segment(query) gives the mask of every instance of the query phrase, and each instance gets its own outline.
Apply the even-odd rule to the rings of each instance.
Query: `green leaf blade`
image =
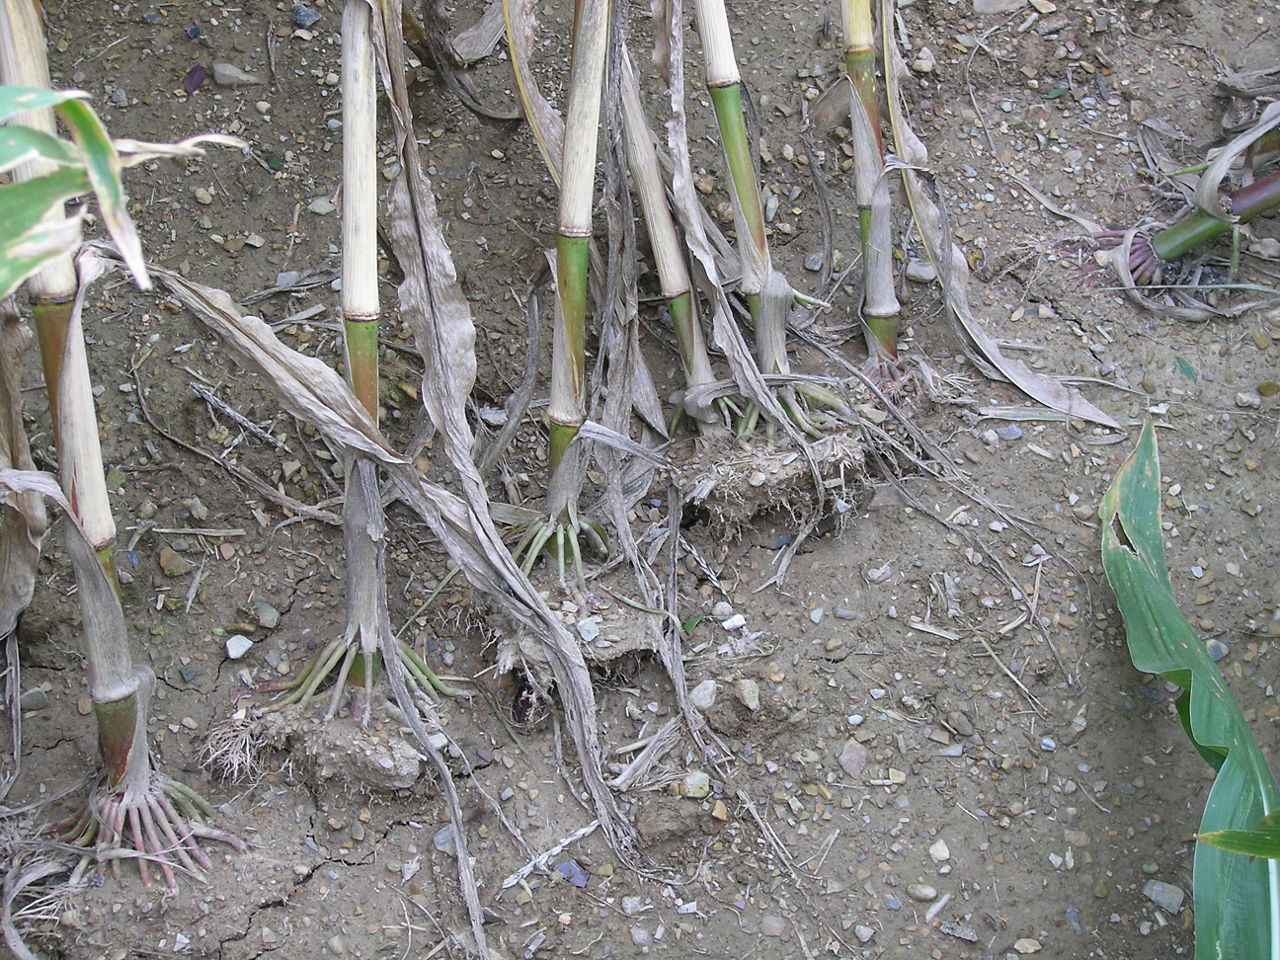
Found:
[[[1134,454],[1124,463],[1101,501],[1103,566],[1122,615],[1132,662],[1138,669],[1160,675],[1187,690],[1177,705],[1180,719],[1194,746],[1218,771],[1201,821],[1201,833],[1245,829],[1280,809],[1280,789],[1219,669],[1177,606],[1168,571],[1160,523],[1160,467],[1154,428],[1147,422]],[[1197,957],[1247,957],[1280,959],[1280,866],[1273,860],[1260,861],[1202,843],[1197,845],[1193,868]]]
[[[71,131],[98,202],[106,226],[140,288],[149,289],[151,285],[136,227],[127,210],[127,199],[121,178],[122,166],[119,156],[104,126],[92,108],[78,100],[70,99],[57,108]]]

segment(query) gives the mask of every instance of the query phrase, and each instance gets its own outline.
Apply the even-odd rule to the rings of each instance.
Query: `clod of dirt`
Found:
[[[360,790],[374,793],[392,793],[409,789],[418,781],[421,771],[418,752],[394,730],[365,728],[348,718],[336,717],[326,722],[317,716],[300,715],[295,709],[267,714],[260,720],[265,743],[288,753],[296,759],[305,758],[303,773],[310,785],[319,789],[330,783],[359,785]]]
[[[721,449],[705,451],[701,457],[688,463],[682,471],[690,490],[689,502],[707,509],[713,526],[735,537],[752,518],[781,508],[798,517],[810,517],[816,500],[809,462],[798,451],[781,447],[763,447],[738,453]],[[824,494],[835,497],[845,495],[847,486],[856,485],[864,475],[865,451],[858,437],[838,433],[810,444],[810,453],[823,482]]]

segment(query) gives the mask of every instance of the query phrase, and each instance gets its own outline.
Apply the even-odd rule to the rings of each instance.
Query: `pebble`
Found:
[[[341,936],[336,934],[327,940],[327,947],[333,954],[338,955],[345,953],[345,942]]]
[[[600,618],[593,616],[579,620],[576,625],[577,632],[583,641],[587,642],[592,642],[600,635]]]
[[[25,712],[41,710],[48,706],[49,701],[46,691],[40,687],[33,687],[24,692],[21,696],[20,701],[21,710]]]
[[[739,702],[749,710],[756,713],[760,708],[759,684],[754,680],[749,678],[745,678],[738,681],[735,685],[735,695]]]
[[[710,777],[705,771],[691,771],[685,777],[682,784],[683,796],[694,799],[701,799],[707,797],[710,793]]]
[[[245,86],[261,84],[262,80],[257,75],[249,73],[230,63],[215,63],[212,68],[213,77],[215,84],[226,87]]]
[[[196,187],[193,192],[193,196],[197,203],[204,205],[212,204],[214,198],[212,193],[207,188],[201,187]]]
[[[651,947],[654,942],[652,933],[644,927],[640,926],[632,926],[629,931],[631,940],[634,946],[646,948]]]
[[[1159,864],[1153,859],[1148,859],[1142,864],[1141,869],[1144,874],[1153,875],[1159,872]]]
[[[780,917],[773,915],[767,915],[762,918],[760,926],[760,931],[762,935],[772,937],[781,937],[786,928],[785,921]]]
[[[936,68],[936,58],[932,51],[927,47],[922,47],[919,52],[916,58],[912,60],[910,67],[912,71],[922,74],[928,74],[933,72]]]
[[[319,215],[326,215],[332,213],[336,208],[335,204],[326,197],[319,197],[311,201],[308,205],[307,209],[312,213]]]
[[[868,926],[861,924],[856,924],[854,930],[855,935],[860,943],[867,943],[871,940],[875,933],[874,929]]]
[[[932,859],[936,862],[944,862],[950,860],[950,853],[949,848],[944,839],[938,839],[929,848],[929,853]]]
[[[1217,639],[1211,639],[1206,642],[1206,649],[1214,662],[1220,661],[1228,655],[1229,651],[1229,645],[1222,641]]]
[[[1036,938],[1021,938],[1014,943],[1014,950],[1023,955],[1037,953],[1042,949],[1042,945]]]
[[[632,917],[639,915],[642,911],[645,904],[641,896],[631,895],[622,897],[621,902],[621,907],[625,916]]]
[[[716,681],[709,679],[701,682],[689,692],[690,701],[694,707],[704,711],[711,708],[714,704],[718,687]]]
[[[905,275],[908,280],[920,283],[928,283],[934,281],[938,274],[932,264],[926,261],[910,260],[905,269]]]
[[[260,626],[268,630],[276,629],[280,621],[280,612],[272,605],[263,599],[257,599],[252,602],[252,608],[254,616]]]
[[[733,616],[733,607],[728,601],[719,601],[714,606],[712,610],[712,618],[723,621]]]
[[[233,634],[226,639],[224,646],[227,657],[232,660],[238,660],[244,657],[247,652],[253,647],[254,642],[247,637],[241,634]]]
[[[868,756],[867,749],[855,739],[849,739],[844,746],[838,760],[841,767],[848,776],[855,779],[859,777],[865,768]]]
[[[804,265],[805,269],[811,272],[818,272],[822,270],[823,264],[823,256],[819,253],[812,253],[807,255],[804,261]]]
[[[1009,424],[996,430],[996,434],[1000,440],[1009,441],[1014,441],[1020,439],[1023,435],[1022,429],[1016,424]]]
[[[722,627],[726,630],[734,630],[746,626],[746,618],[741,614],[735,614],[722,622]]]
[[[1248,409],[1258,409],[1261,405],[1261,397],[1258,393],[1251,391],[1237,393],[1235,397],[1235,403],[1237,407]]]
[[[815,624],[819,624],[823,618],[825,612],[823,607],[817,607],[810,611],[808,615],[810,620]]]
[[[322,18],[322,14],[313,8],[304,4],[295,4],[292,14],[295,25],[304,29],[310,28]]]
[[[448,853],[454,851],[454,829],[452,824],[449,823],[437,830],[433,836],[432,841],[433,847],[438,851]]]
[[[930,902],[936,899],[938,895],[937,889],[928,884],[922,883],[913,883],[908,885],[907,890],[908,895],[913,899],[920,902]]]
[[[1150,880],[1143,886],[1143,894],[1157,906],[1171,914],[1176,914],[1181,910],[1185,896],[1184,891],[1178,886],[1157,880]]]

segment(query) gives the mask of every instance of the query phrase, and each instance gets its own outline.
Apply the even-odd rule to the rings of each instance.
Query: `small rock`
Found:
[[[580,619],[576,624],[577,631],[582,640],[589,643],[597,639],[600,633],[600,618],[594,616]]]
[[[1157,880],[1150,880],[1143,886],[1143,894],[1149,898],[1154,904],[1170,914],[1176,914],[1180,911],[1184,901],[1185,895],[1184,891],[1178,886]]]
[[[1159,864],[1153,859],[1148,859],[1142,863],[1141,869],[1144,874],[1153,875],[1159,872]]]
[[[712,610],[712,617],[717,620],[723,621],[733,616],[733,607],[728,601],[719,601],[714,606]]]
[[[786,929],[785,921],[780,917],[773,915],[766,915],[761,920],[760,929],[761,935],[772,937],[781,937]]]
[[[913,899],[920,902],[930,902],[936,899],[938,895],[937,889],[928,884],[922,883],[913,883],[908,885],[907,890],[908,895]]]
[[[1074,847],[1082,847],[1089,846],[1091,842],[1089,835],[1084,830],[1069,829],[1064,830],[1064,837],[1067,843]]]
[[[1261,405],[1261,397],[1257,392],[1248,391],[1237,393],[1235,397],[1235,403],[1237,407],[1248,409],[1258,409]]]
[[[722,622],[722,627],[726,630],[734,630],[746,626],[746,617],[741,614],[735,614]]]
[[[913,72],[924,74],[931,74],[936,68],[936,58],[932,51],[927,47],[922,47],[919,52],[916,58],[912,60],[910,67]]]
[[[1056,741],[1052,738],[1046,737],[1041,739],[1040,743],[1041,749],[1047,752],[1052,752],[1056,750]]]
[[[256,102],[255,103],[255,109],[259,114],[264,116],[270,113],[271,109],[271,105],[269,101],[261,100]]]
[[[742,678],[735,685],[735,695],[739,702],[749,710],[753,712],[759,711],[760,705],[759,686],[755,680],[748,678]]]
[[[316,23],[322,18],[322,14],[318,11],[311,7],[303,4],[295,4],[293,11],[293,21],[299,28],[308,29]]]
[[[338,955],[345,953],[345,942],[340,935],[334,934],[327,942],[327,947],[333,954]]]
[[[839,764],[848,776],[855,779],[859,777],[865,768],[868,756],[866,748],[856,740],[850,738],[844,746],[839,757]]]
[[[823,607],[817,607],[810,611],[808,615],[810,620],[815,624],[819,624],[823,618],[825,611]]]
[[[20,701],[20,707],[23,712],[28,712],[41,710],[48,706],[49,701],[46,691],[39,687],[33,687],[24,692],[21,696]]]
[[[710,709],[714,704],[718,687],[716,681],[709,679],[703,681],[693,688],[689,695],[691,704],[701,710]]]
[[[1019,439],[1023,436],[1023,430],[1016,424],[1010,424],[996,430],[997,435],[1001,440],[1008,441],[1013,441]]]
[[[643,911],[644,902],[642,897],[633,895],[621,897],[621,907],[624,915],[628,917],[633,917],[638,915]]]
[[[1206,650],[1215,662],[1221,661],[1229,652],[1229,645],[1222,641],[1217,639],[1211,639],[1206,642]]]
[[[278,942],[279,938],[277,934],[268,926],[263,926],[261,929],[261,939],[264,944],[273,944]]]
[[[193,192],[193,196],[197,203],[204,205],[208,205],[212,204],[214,197],[209,189],[202,187],[196,187]]]
[[[1024,6],[1028,0],[974,0],[974,11],[979,15],[997,15],[1012,12]]]
[[[823,258],[821,254],[815,252],[806,256],[804,263],[805,269],[811,272],[818,272],[822,270],[823,264]]]
[[[228,87],[256,85],[263,82],[257,75],[249,73],[230,63],[215,63],[212,68],[213,79],[216,85]]]
[[[944,862],[950,860],[950,853],[949,848],[944,839],[938,839],[929,848],[929,853],[932,859],[936,862]]]
[[[233,634],[227,638],[224,645],[227,657],[232,660],[238,660],[244,657],[247,652],[253,647],[254,643],[247,637],[241,634]]]
[[[701,799],[707,797],[710,793],[710,782],[709,775],[704,771],[691,771],[685,777],[681,785],[683,796],[694,799]]]
[[[88,716],[93,710],[93,700],[88,696],[82,696],[77,701],[77,711],[82,716]]]
[[[164,575],[171,578],[183,576],[190,571],[192,565],[172,548],[167,545],[160,550],[159,557],[159,562]]]
[[[432,839],[433,847],[438,851],[447,853],[453,852],[455,848],[454,839],[454,829],[452,824],[447,824],[436,831]]]
[[[652,933],[645,928],[640,926],[632,926],[629,931],[631,940],[634,946],[646,948],[651,947],[654,942]]]
[[[727,821],[729,814],[727,806],[723,800],[717,799],[714,803],[711,812],[713,818],[722,822]]]
[[[875,932],[873,928],[860,924],[856,924],[854,930],[855,935],[860,943],[868,943],[873,937]]]
[[[910,260],[905,269],[905,275],[908,280],[920,283],[929,283],[935,280],[938,274],[932,264],[926,261]]]
[[[1023,955],[1037,953],[1042,949],[1042,945],[1036,938],[1021,938],[1014,943],[1014,948],[1018,953]]]
[[[312,213],[323,216],[332,213],[336,208],[335,204],[326,197],[319,197],[312,200],[308,205],[307,209]]]

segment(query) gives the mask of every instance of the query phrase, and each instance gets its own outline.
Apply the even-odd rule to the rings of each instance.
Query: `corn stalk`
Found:
[[[548,416],[550,436],[548,507],[554,522],[576,526],[576,502],[581,482],[574,464],[565,458],[585,419],[585,344],[587,288],[600,109],[609,34],[609,0],[582,0],[577,13],[568,99],[555,258],[558,321],[553,338],[552,371]]]
[[[896,358],[900,305],[895,291],[892,248],[891,201],[885,169],[879,95],[875,78],[874,23],[870,0],[842,0],[846,45],[845,67],[852,86],[850,107],[852,139],[855,152],[855,191],[858,203],[860,236],[863,249],[864,300],[863,313],[868,349],[872,356]]]
[[[698,317],[684,251],[666,198],[658,159],[645,119],[633,66],[629,57],[623,56],[621,86],[624,131],[629,170],[643,209],[663,296],[668,305],[682,362],[686,385],[684,411],[705,428],[718,422],[713,405],[705,396],[715,380]]]

